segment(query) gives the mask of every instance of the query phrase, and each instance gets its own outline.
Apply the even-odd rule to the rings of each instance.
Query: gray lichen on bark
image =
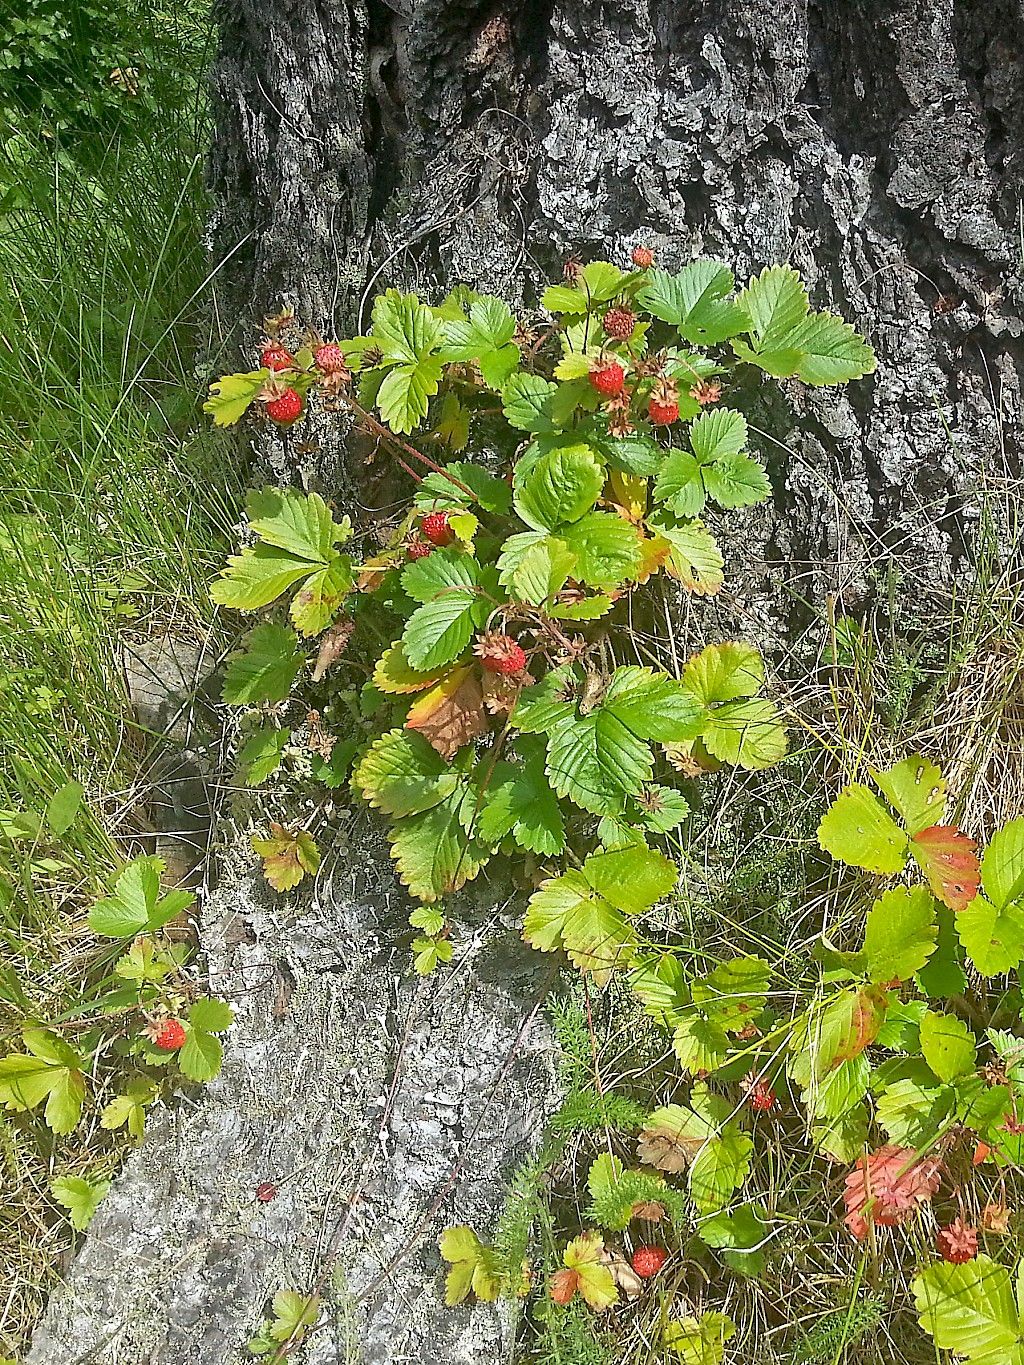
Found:
[[[435,300],[460,279],[529,306],[567,252],[625,262],[631,245],[644,240],[670,268],[701,252],[724,258],[741,279],[768,262],[791,260],[807,277],[815,305],[839,310],[867,332],[880,358],[875,378],[838,392],[752,390],[741,394],[774,485],[772,505],[718,526],[730,568],[727,594],[677,617],[694,634],[740,628],[778,658],[818,621],[828,594],[855,612],[888,572],[940,593],[970,573],[982,502],[1019,474],[1013,431],[1020,415],[1021,317],[1022,13],[1012,0],[816,0],[574,0],[499,6],[479,0],[361,0],[324,6],[311,0],[235,0],[222,6],[223,44],[215,76],[219,131],[212,159],[214,254],[225,256],[220,295],[250,346],[262,314],[290,302],[304,322],[330,333],[356,327],[374,290],[393,283]],[[402,971],[402,909],[381,848],[354,827],[344,861],[363,882],[320,891],[316,908],[270,905],[242,854],[228,855],[224,882],[203,913],[212,984],[241,1008],[224,1075],[205,1096],[161,1117],[102,1211],[30,1357],[33,1365],[74,1357],[127,1317],[130,1334],[96,1360],[127,1365],[230,1359],[276,1285],[322,1264],[355,1179],[370,1178],[341,1244],[350,1290],[359,1290],[414,1230],[424,1237],[352,1324],[367,1360],[494,1360],[509,1344],[491,1310],[445,1315],[435,1309],[436,1260],[418,1216],[442,1188],[534,998],[529,969],[479,969],[499,951],[487,936],[447,988],[420,987],[423,1008],[404,1048],[402,1020],[415,992]],[[500,1201],[500,1175],[536,1135],[551,1079],[548,1041],[532,1028],[498,1102],[509,1129],[484,1123],[456,1200],[459,1218],[488,1226]],[[278,469],[351,499],[365,479],[337,425],[318,423],[315,460],[282,447]],[[372,1137],[399,1057],[400,1087],[379,1152]],[[293,983],[286,1018],[273,1020],[273,975],[282,969]],[[290,1170],[274,1203],[254,1207],[252,1188]],[[310,1359],[346,1359],[322,1332]]]

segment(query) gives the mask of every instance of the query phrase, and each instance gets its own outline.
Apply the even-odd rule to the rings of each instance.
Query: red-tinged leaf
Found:
[[[918,1208],[929,1201],[939,1188],[941,1167],[938,1160],[930,1157],[922,1158],[912,1149],[887,1145],[857,1160],[855,1167],[846,1177],[844,1190],[845,1222],[852,1235],[859,1240],[865,1238],[872,1223],[879,1227],[897,1226],[907,1221]]]
[[[920,832],[911,840],[911,850],[936,897],[954,911],[962,910],[977,896],[980,882],[980,868],[974,841],[953,826],[935,825]]]
[[[577,1270],[563,1269],[554,1273],[551,1278],[549,1292],[552,1300],[561,1305],[566,1305],[574,1298],[579,1284],[579,1276]]]
[[[888,991],[877,987],[868,987],[858,991],[852,999],[848,1031],[831,1063],[832,1069],[859,1056],[876,1038],[884,1022],[889,1002]]]
[[[468,665],[454,670],[414,702],[407,715],[406,728],[419,731],[443,758],[450,760],[460,748],[486,731],[488,723],[481,687],[475,667]]]

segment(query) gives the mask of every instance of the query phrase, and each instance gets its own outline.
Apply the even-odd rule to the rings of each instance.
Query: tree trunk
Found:
[[[841,612],[861,609],[881,577],[908,583],[926,599],[968,574],[984,511],[982,488],[1019,473],[1012,432],[1020,404],[1020,222],[1024,20],[1014,0],[818,0],[569,0],[504,6],[455,0],[321,4],[311,0],[237,0],[223,7],[223,44],[215,75],[219,130],[211,164],[222,302],[250,344],[262,314],[292,303],[300,320],[329,334],[352,332],[377,290],[393,283],[434,301],[460,279],[528,307],[568,253],[625,263],[634,243],[649,244],[669,269],[700,253],[724,258],[741,278],[771,261],[792,261],[807,277],[815,306],[836,308],[866,331],[880,359],[875,378],[838,391],[765,390],[748,404],[775,490],[772,503],[720,527],[730,568],[726,593],[685,621],[689,641],[738,627],[781,662],[832,596]],[[446,1220],[492,1223],[506,1171],[535,1141],[554,1090],[551,1043],[535,1011],[546,981],[509,926],[468,935],[448,977],[411,986],[399,937],[407,914],[378,831],[357,821],[333,874],[295,914],[264,898],[250,860],[235,852],[203,918],[213,986],[240,1009],[222,1080],[159,1122],[103,1207],[29,1358],[33,1365],[76,1359],[125,1365],[234,1361],[275,1288],[323,1284],[335,1307],[308,1351],[314,1364],[346,1360],[346,1338],[370,1361],[488,1362],[509,1356],[512,1330],[493,1309],[440,1310],[435,1235]],[[351,499],[364,479],[336,423],[322,423],[312,460],[290,435],[270,453],[277,470]],[[278,1198],[263,1205],[252,1194],[261,1180],[277,1181]]]

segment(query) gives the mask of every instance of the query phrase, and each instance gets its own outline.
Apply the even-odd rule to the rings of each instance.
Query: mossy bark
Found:
[[[1019,192],[1023,155],[1022,16],[1012,0],[816,0],[564,0],[507,5],[439,0],[322,4],[315,0],[235,0],[221,5],[222,47],[214,77],[218,130],[210,166],[221,301],[251,348],[262,316],[286,304],[324,334],[352,331],[376,290],[392,283],[434,299],[461,279],[528,307],[568,253],[625,262],[634,243],[650,244],[668,268],[701,253],[722,257],[741,278],[771,261],[792,261],[807,278],[815,305],[840,310],[868,335],[879,355],[877,375],[842,392],[768,391],[744,395],[775,490],[771,505],[722,524],[730,575],[719,601],[676,614],[683,639],[740,628],[781,664],[818,640],[824,606],[856,614],[877,589],[941,595],[969,574],[990,515],[995,553],[1012,553],[999,490],[1018,473],[1015,440],[1022,368]],[[267,903],[251,865],[236,853],[204,919],[213,988],[236,1000],[240,1016],[222,1081],[158,1122],[102,1210],[29,1358],[32,1365],[76,1359],[131,1365],[233,1360],[278,1286],[334,1285],[334,1320],[314,1335],[309,1361],[346,1361],[347,1338],[366,1361],[493,1362],[511,1351],[508,1326],[493,1310],[438,1309],[436,1230],[452,1216],[487,1227],[501,1201],[501,1176],[536,1138],[554,1084],[550,1041],[531,1012],[545,979],[512,949],[515,929],[482,927],[459,947],[457,972],[425,986],[410,985],[400,936],[405,910],[378,837],[357,821],[349,846],[311,904]],[[344,503],[364,481],[359,452],[331,422],[319,422],[311,457],[308,428],[261,452],[281,475],[318,484]],[[282,1191],[273,1203],[254,1201],[255,1185],[273,1178]]]

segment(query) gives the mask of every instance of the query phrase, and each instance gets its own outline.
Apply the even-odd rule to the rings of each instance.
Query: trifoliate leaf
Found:
[[[223,700],[228,704],[243,705],[282,701],[288,697],[304,658],[293,632],[285,627],[272,623],[263,623],[252,630],[245,639],[246,648],[230,656],[226,667],[223,689]]]
[[[567,1304],[578,1291],[589,1306],[600,1313],[617,1301],[618,1293],[606,1256],[603,1240],[597,1232],[585,1232],[568,1244],[563,1254],[564,1268],[553,1275],[550,1290],[551,1297],[556,1303]]]
[[[491,1302],[497,1299],[501,1286],[496,1259],[491,1248],[485,1246],[468,1226],[457,1226],[444,1229],[439,1240],[441,1258],[451,1266],[446,1278],[445,1302],[449,1307],[463,1302],[471,1290],[480,1301]]]
[[[267,839],[251,838],[253,849],[262,858],[264,876],[270,885],[280,893],[298,886],[306,874],[314,875],[320,867],[320,856],[312,836],[305,830],[290,831],[280,824],[270,823],[271,837]]]
[[[594,588],[615,588],[636,575],[641,559],[641,538],[635,527],[614,513],[594,511],[586,514],[573,524],[560,527],[558,534],[574,557],[573,577]]]
[[[419,936],[413,940],[412,946],[414,971],[420,976],[427,976],[442,963],[447,963],[452,960],[454,949],[450,941],[442,938]]]
[[[491,851],[483,842],[467,833],[466,825],[472,821],[477,805],[476,792],[462,784],[442,801],[396,822],[389,832],[392,854],[400,877],[412,895],[423,901],[431,903],[460,888],[475,877],[491,855]]]
[[[157,856],[140,856],[129,862],[115,880],[111,896],[96,901],[89,911],[89,926],[97,933],[113,937],[134,937],[137,933],[154,933],[194,903],[195,897],[190,891],[173,890],[160,897],[160,879],[165,870],[165,862]]]
[[[56,1177],[51,1181],[50,1189],[55,1201],[68,1210],[71,1223],[76,1230],[81,1232],[86,1230],[100,1204],[110,1189],[111,1180],[92,1180],[75,1176]]]
[[[460,319],[449,323],[446,329],[445,360],[477,360],[486,383],[492,388],[500,388],[518,364],[520,358],[518,346],[511,344],[516,328],[515,318],[505,301],[491,296],[481,296],[470,305],[468,322]]]
[[[898,887],[887,891],[874,903],[867,916],[865,933],[864,952],[868,977],[874,983],[882,984],[893,980],[907,981],[919,972],[934,951],[938,935],[935,900],[929,891],[922,887]]]
[[[659,269],[649,270],[646,284],[637,296],[639,304],[654,316],[677,327],[682,338],[694,345],[709,346],[727,339],[746,329],[749,320],[741,307],[729,297],[733,289],[733,274],[725,264],[711,259],[701,259],[690,263],[675,275]]]
[[[976,1070],[976,1039],[963,1022],[955,1016],[928,1011],[922,1019],[920,1026],[920,1040],[922,1054],[935,1076],[942,1081],[949,1082]]]
[[[570,872],[560,877],[546,880],[531,898],[524,918],[523,937],[527,943],[542,952],[564,950],[581,971],[592,973],[599,984],[606,981],[614,969],[627,966],[636,946],[636,937],[622,913],[596,892],[582,873]]]
[[[356,767],[353,776],[353,785],[372,806],[390,816],[402,817],[423,812],[449,798],[459,785],[460,778],[422,736],[403,729],[396,729],[385,734],[375,741]]]
[[[75,1051],[54,1034],[40,1029],[25,1029],[22,1038],[28,1054],[12,1054],[0,1059],[0,1104],[15,1112],[33,1109],[45,1100],[44,1119],[52,1131],[61,1135],[71,1132],[79,1121],[86,1090],[82,1068],[85,1064]]]
[[[536,458],[521,477],[517,471],[513,500],[516,512],[527,525],[539,530],[560,528],[563,523],[576,521],[592,508],[604,484],[603,466],[590,448],[582,444],[555,447]]]
[[[722,554],[713,537],[700,521],[678,521],[666,513],[659,513],[648,517],[647,525],[655,537],[667,542],[669,549],[665,564],[666,572],[672,577],[682,582],[687,589],[697,595],[713,595],[719,591],[724,582]]]
[[[707,647],[688,661],[683,674],[683,685],[706,706],[754,696],[765,683],[764,659],[755,647],[741,642],[726,642]]]
[[[914,1278],[912,1286],[922,1327],[934,1340],[936,1346],[981,1365],[1020,1365],[1024,1357],[1024,1338],[1009,1272],[987,1255],[979,1254],[974,1259],[961,1264],[938,1261],[928,1266]]]
[[[902,870],[906,862],[909,840],[879,800],[864,785],[853,783],[844,788],[825,814],[818,827],[818,840],[822,849],[841,861],[879,874],[891,874]]]
[[[203,405],[203,410],[212,416],[216,426],[225,427],[237,423],[259,395],[271,373],[266,368],[253,372],[231,374],[219,378],[211,384],[209,396]]]
[[[290,739],[291,730],[264,725],[250,737],[239,754],[238,761],[244,783],[249,786],[259,786],[280,767],[283,752]]]
[[[514,376],[507,381],[502,390],[503,413],[510,425],[516,429],[537,434],[555,430],[550,411],[550,401],[559,386],[538,376],[523,372]]]

